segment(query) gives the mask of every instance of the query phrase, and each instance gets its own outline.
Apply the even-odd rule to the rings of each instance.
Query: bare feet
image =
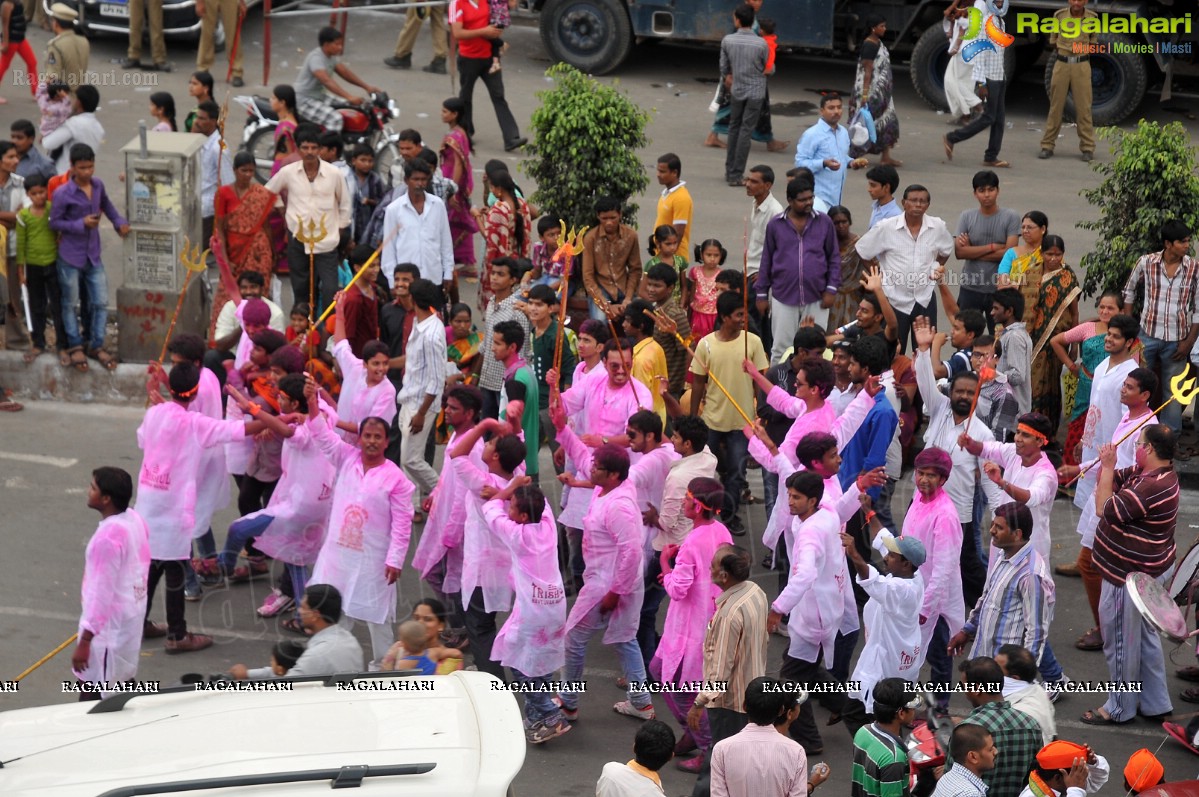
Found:
[[[785,141],[776,139],[767,143],[768,152],[778,152],[786,150],[791,147],[792,143],[791,141]]]
[[[726,148],[726,144],[722,141],[716,133],[710,131],[704,143],[704,146],[723,149]]]
[[[947,136],[943,136],[942,140],[946,157],[948,161],[952,161],[953,157],[953,149],[954,145],[948,140]]]

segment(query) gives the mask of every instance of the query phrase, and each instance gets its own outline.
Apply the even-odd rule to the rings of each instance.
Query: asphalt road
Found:
[[[75,631],[83,549],[97,519],[84,505],[91,468],[111,463],[135,472],[141,459],[133,436],[142,412],[138,409],[31,402],[25,413],[0,420],[0,538],[4,543],[0,571],[0,679],[11,678]],[[620,87],[642,106],[654,109],[649,148],[642,154],[650,175],[657,155],[670,150],[682,156],[685,178],[697,201],[696,236],[719,238],[735,251],[749,200],[723,182],[723,152],[701,147],[716,66],[714,52],[658,45],[641,49],[618,76]],[[1046,103],[1038,79],[1015,83],[1009,91],[1008,131],[1003,154],[1014,166],[1002,174],[1001,204],[1023,211],[1037,207],[1050,214],[1052,230],[1066,236],[1068,261],[1075,264],[1094,238],[1073,225],[1098,215],[1077,193],[1099,178],[1074,156],[1073,128],[1066,128],[1054,160],[1035,161]],[[629,759],[636,723],[608,708],[623,694],[615,686],[616,659],[597,642],[590,652],[582,719],[571,734],[542,747],[531,747],[516,786],[519,794],[535,797],[589,793],[604,761]],[[189,624],[216,636],[219,644],[204,652],[167,659],[159,642],[145,646],[140,677],[171,682],[185,672],[218,672],[237,662],[264,664],[279,630],[252,614],[268,586],[257,583],[207,594],[201,603],[188,605]],[[896,80],[903,137],[895,155],[905,161],[901,180],[928,185],[934,198],[930,212],[954,224],[960,211],[974,206],[969,179],[981,165],[982,139],[960,144],[953,164],[944,163],[939,141],[947,119],[923,106],[902,74]],[[418,128],[431,143],[442,136],[437,114],[441,99],[451,94],[448,78],[388,70],[380,61],[392,51],[400,19],[386,12],[368,11],[350,20],[347,60],[361,75],[392,93],[403,109],[398,126]],[[1112,761],[1116,792],[1123,763],[1139,747],[1157,748],[1171,780],[1192,776],[1197,761],[1150,723],[1139,720],[1118,730],[1082,725],[1077,715],[1102,703],[1102,696],[1068,696],[1058,704],[1057,723],[1062,737],[1091,744]],[[784,59],[771,85],[776,135],[793,140],[815,120],[816,90],[851,88],[852,65]],[[1107,680],[1102,655],[1076,651],[1070,643],[1091,624],[1080,581],[1060,578],[1052,640],[1067,673],[1076,680]],[[548,62],[536,31],[518,26],[506,34],[513,47],[503,63],[507,95],[523,130],[537,105],[536,92],[550,86],[543,74]],[[100,88],[108,137],[97,171],[112,186],[117,186],[117,150],[136,135],[137,119],[147,117],[148,85]],[[21,683],[20,692],[0,696],[0,708],[19,708],[72,700],[58,686],[69,674],[69,656],[62,654]],[[273,80],[291,80],[305,52],[315,45],[313,30],[324,17],[308,17],[275,24]],[[521,156],[502,153],[497,125],[481,88],[477,90],[477,167],[493,156],[518,164]],[[826,759],[835,779],[821,791],[845,794],[852,749],[842,727],[825,730]],[[1075,558],[1077,509],[1062,499],[1053,512],[1054,562]],[[188,45],[171,46],[174,74],[158,74],[159,88],[174,93],[182,115],[190,107],[185,86],[193,61]],[[261,19],[257,11],[246,25],[247,77],[251,85],[261,78]],[[862,232],[870,209],[862,174],[850,174],[845,197]],[[0,112],[0,121],[38,116],[32,100],[6,83],[1,90],[11,101]],[[121,71],[107,63],[124,55],[124,41],[110,38],[92,42],[92,69]],[[1199,526],[1195,504],[1184,501],[1177,539],[1185,551]],[[762,506],[748,509],[749,535],[742,539],[761,560]],[[688,793],[693,778],[669,767],[663,771],[668,795]],[[759,144],[749,161],[769,163],[780,173],[790,166],[790,154],[769,154]],[[1167,645],[1170,669],[1196,663],[1189,647]],[[400,614],[421,594],[421,584],[405,571]],[[653,186],[638,215],[642,231],[653,223]],[[432,54],[426,33],[419,40],[413,62],[423,65]],[[773,638],[769,665],[777,673],[786,640]],[[119,262],[119,242],[107,231],[105,260]],[[754,577],[773,596],[776,576],[757,568]],[[240,139],[241,117],[232,111],[227,133],[231,143]],[[898,516],[912,495],[909,484],[898,489],[894,504]],[[1145,105],[1141,114],[1165,121],[1182,118]],[[234,515],[227,509],[217,517],[218,540]],[[1187,703],[1174,703],[1183,724],[1191,714]],[[46,35],[33,31],[34,48],[43,53]],[[957,697],[953,711],[964,715],[968,705]],[[760,497],[761,483],[754,472],[750,484]],[[252,85],[233,93],[265,92]],[[223,101],[227,89],[218,83],[218,100]],[[1172,692],[1184,685],[1171,677]]]

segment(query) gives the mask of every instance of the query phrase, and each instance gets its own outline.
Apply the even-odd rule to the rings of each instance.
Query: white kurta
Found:
[[[651,508],[661,511],[666,479],[672,464],[682,458],[668,442],[643,456],[630,468],[629,479],[633,482],[637,492],[638,508],[643,511]],[[657,526],[643,526],[645,538],[645,552],[647,557],[654,554],[654,541],[661,531]]]
[[[398,466],[387,460],[369,470],[364,470],[360,448],[341,441],[326,423],[318,418],[307,425],[322,452],[333,464],[336,474],[328,534],[318,556],[310,583],[333,585],[341,592],[344,614],[348,617],[372,623],[389,623],[395,621],[396,585],[387,583],[385,567],[403,568],[411,533],[413,513],[412,498],[414,487]]]
[[[464,531],[469,504],[452,463],[443,463],[438,484],[431,495],[432,505],[418,543],[412,562],[424,579],[443,559],[446,565],[442,591],[447,594],[458,594],[462,587]],[[479,471],[486,470],[481,457],[485,442],[480,437],[467,458]],[[460,435],[454,431],[447,442],[446,451],[453,451]]]
[[[984,443],[979,459],[996,462],[1003,470],[1003,477],[1011,484],[1030,491],[1030,498],[1027,503],[1033,518],[1033,532],[1031,541],[1037,551],[1047,562],[1051,560],[1050,516],[1058,485],[1057,471],[1043,452],[1031,466],[1025,466],[1016,452],[1015,443]],[[993,563],[996,557],[1002,555],[993,544],[990,549],[989,561]]]
[[[484,501],[481,496],[482,489],[487,485],[501,490],[508,483],[508,479],[490,472],[484,464],[474,462],[471,456],[451,458],[451,467],[455,470],[459,488],[457,500],[463,500],[467,507],[463,535],[463,564],[461,582],[463,606],[467,605],[475,589],[481,589],[486,612],[510,611],[513,605],[512,562],[507,547],[494,538],[483,515]]]
[[[82,610],[78,628],[80,634],[87,630],[93,634],[87,668],[75,673],[79,679],[92,682],[119,682],[134,678],[137,673],[147,601],[147,581],[150,564],[149,531],[143,519],[131,508],[122,513],[103,519],[86,547],[81,593]]]
[[[566,601],[558,559],[556,522],[547,501],[538,524],[519,524],[508,518],[506,501],[492,500],[484,505],[483,514],[492,538],[507,549],[512,565],[511,579],[515,585],[515,602],[512,612],[497,634],[492,650],[492,659],[532,677],[552,674],[565,665],[564,641],[566,618]]]
[[[1128,374],[1139,365],[1132,358],[1112,368],[1109,356],[1096,367],[1092,382],[1090,400],[1081,441],[1082,451],[1080,462],[1086,463],[1097,459],[1099,446],[1114,442],[1117,426],[1127,411],[1120,401],[1121,388]],[[1076,482],[1074,504],[1082,511],[1078,527],[1083,547],[1092,548],[1098,519],[1094,504],[1094,494],[1100,469],[1096,465],[1082,475]],[[1130,441],[1135,449],[1136,435]]]
[[[213,515],[228,506],[231,497],[225,453],[227,446],[214,446],[199,453],[200,460],[197,479],[197,496],[194,537],[199,537],[210,530]],[[200,368],[199,390],[196,397],[188,406],[188,410],[219,421],[223,419],[223,402],[220,384],[215,374],[207,368]]]
[[[939,617],[944,617],[950,629],[961,629],[965,621],[965,608],[960,566],[963,531],[954,502],[944,489],[939,489],[931,501],[924,501],[918,490],[914,495],[903,524],[903,534],[919,540],[925,547],[927,559],[920,569],[926,583],[920,614],[928,619],[920,628],[922,646],[927,650]]]
[[[273,520],[255,541],[255,547],[271,557],[290,564],[310,565],[315,562],[324,542],[332,508],[333,487],[336,475],[332,464],[321,450],[307,424],[294,427],[292,437],[284,439],[282,449],[282,473],[266,509],[251,513],[246,519],[268,514]],[[319,421],[332,428],[328,418],[321,416]]]
[[[397,413],[395,386],[386,378],[376,385],[368,386],[366,379],[367,375],[364,363],[353,354],[348,341],[343,340],[334,346],[333,353],[342,374],[342,387],[337,406],[338,419],[358,424],[367,417],[381,417],[390,426]],[[357,443],[357,433],[340,430],[339,433],[346,442]]]
[[[179,561],[191,558],[193,532],[196,527],[197,480],[200,458],[196,454],[203,449],[243,439],[245,435],[245,424],[237,420],[220,421],[189,411],[183,405],[171,401],[149,408],[137,433],[138,446],[145,452],[139,475],[136,509],[149,527],[151,558],[160,561]]]
[[[584,587],[579,592],[567,622],[567,632],[595,609],[608,591],[620,595],[617,606],[608,616],[608,625],[603,640],[606,645],[635,640],[644,593],[644,557],[641,516],[637,508],[635,486],[627,480],[605,495],[601,495],[599,488],[595,488],[589,509],[583,520]]]

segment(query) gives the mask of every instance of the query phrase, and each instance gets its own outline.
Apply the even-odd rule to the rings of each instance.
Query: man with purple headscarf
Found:
[[[927,658],[931,671],[931,680],[949,685],[952,673],[952,661],[946,652],[950,629],[959,629],[965,621],[965,607],[959,566],[963,532],[956,508],[944,487],[953,467],[951,455],[939,448],[927,447],[917,455],[914,462],[916,490],[904,521],[903,535],[921,540],[927,553],[926,564],[920,569],[926,581],[923,602],[920,612],[921,644],[928,652]],[[947,704],[949,695],[944,693],[938,697],[938,704]]]

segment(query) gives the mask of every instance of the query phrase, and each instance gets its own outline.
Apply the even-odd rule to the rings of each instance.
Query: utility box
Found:
[[[187,282],[187,270],[180,260],[185,254],[185,240],[190,251],[207,249],[207,242],[201,242],[200,153],[206,139],[202,135],[170,132],[147,132],[145,150],[137,136],[123,148],[127,216],[132,230],[124,242],[124,280],[117,292],[119,357],[123,362],[147,362],[159,358],[182,291],[187,288],[173,334],[188,332],[206,337],[211,303],[203,276],[198,274]]]

